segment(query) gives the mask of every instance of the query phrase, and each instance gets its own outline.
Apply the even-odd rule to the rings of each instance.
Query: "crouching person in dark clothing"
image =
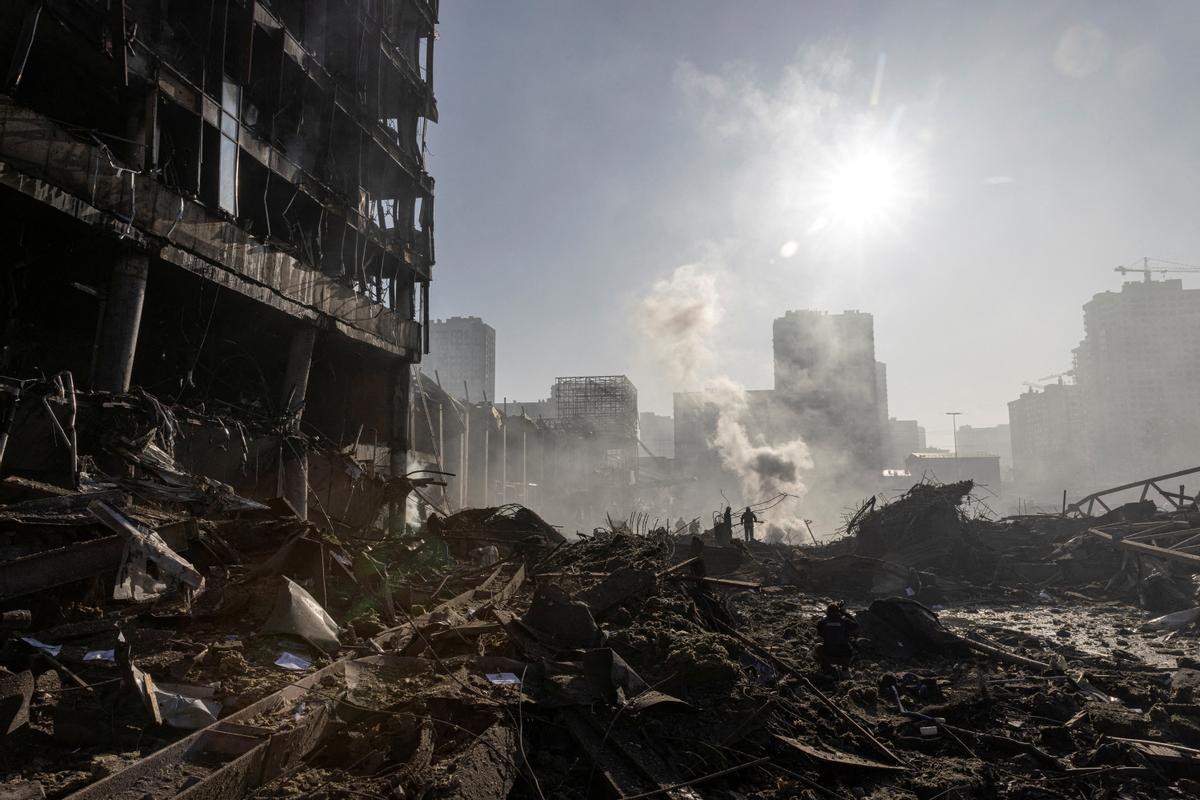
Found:
[[[858,627],[857,622],[838,605],[832,604],[827,607],[826,614],[817,624],[817,631],[821,640],[814,649],[813,657],[824,670],[840,676],[847,670],[854,654],[852,638]]]

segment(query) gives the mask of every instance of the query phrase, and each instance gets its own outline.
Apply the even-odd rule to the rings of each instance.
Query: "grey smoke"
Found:
[[[725,314],[717,287],[716,268],[693,264],[678,267],[670,277],[656,282],[640,303],[639,318],[643,336],[679,389],[700,390],[705,403],[716,410],[716,427],[709,444],[718,452],[724,466],[739,478],[741,495],[750,504],[784,494],[803,499],[807,489],[801,475],[813,466],[807,445],[799,436],[782,444],[772,444],[749,435],[745,419],[748,405],[745,387],[717,373],[712,343],[719,335],[718,324]],[[792,499],[772,512],[772,522],[786,534],[803,530],[798,501]]]
[[[797,479],[797,465],[793,462],[785,459],[775,452],[761,452],[752,457],[748,466],[763,479],[787,483],[794,483]]]

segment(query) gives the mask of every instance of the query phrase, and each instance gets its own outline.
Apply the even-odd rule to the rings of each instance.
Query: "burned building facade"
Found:
[[[0,5],[0,197],[5,283],[0,373],[20,376],[69,370],[78,386],[120,392],[136,386],[173,401],[263,418],[300,420],[303,429],[337,444],[371,438],[384,443],[395,471],[405,466],[410,365],[421,358],[433,249],[433,181],[424,170],[423,144],[425,124],[436,119],[432,72],[437,0],[15,0]],[[280,447],[283,494],[302,512],[306,503],[306,453]]]

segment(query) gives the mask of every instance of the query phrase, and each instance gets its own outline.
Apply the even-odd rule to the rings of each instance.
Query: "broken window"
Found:
[[[396,210],[396,202],[395,198],[384,198],[376,201],[375,206],[376,211],[374,220],[376,225],[381,229],[386,231],[395,228]]]
[[[281,86],[281,73],[285,59],[283,53],[283,33],[270,34],[257,26],[254,30],[250,74],[241,108],[243,124],[256,131],[260,137],[278,142],[274,122],[279,110]]]
[[[348,198],[357,196],[360,183],[360,130],[352,118],[339,107],[335,107],[332,132],[326,153],[325,178],[330,186]]]
[[[201,121],[197,116],[173,102],[160,101],[158,114],[159,134],[159,161],[163,182],[169,187],[185,194],[197,194],[200,188],[199,184]]]
[[[230,80],[225,79],[222,85],[218,193],[218,206],[231,214],[237,215],[238,153],[238,133],[239,127],[238,116],[240,88]]]
[[[283,24],[294,36],[298,37],[307,32],[308,27],[316,27],[307,25],[304,0],[273,0],[271,4],[272,11]]]
[[[313,52],[322,63],[326,62],[325,54],[326,0],[303,0],[305,8],[304,15],[303,42],[308,49]]]
[[[304,150],[301,129],[304,119],[305,87],[309,80],[302,67],[291,58],[285,56],[282,60],[282,67],[280,78],[279,104],[271,125],[272,140],[284,149],[290,159],[299,162],[298,156]]]
[[[325,35],[326,47],[324,65],[336,79],[354,84],[358,50],[363,43],[360,36],[361,31],[356,31],[354,15],[349,13],[330,13],[326,17]]]

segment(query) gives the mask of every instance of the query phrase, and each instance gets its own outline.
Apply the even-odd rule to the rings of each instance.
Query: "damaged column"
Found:
[[[408,471],[408,453],[410,446],[411,372],[411,364],[405,361],[398,361],[392,369],[392,375],[390,391],[390,405],[391,435],[389,439],[389,471],[392,478],[403,477]],[[390,513],[391,520],[389,526],[393,530],[402,530],[407,506],[407,490],[404,493],[393,498]]]
[[[148,256],[142,253],[128,252],[120,255],[113,267],[96,344],[92,386],[102,391],[125,392],[129,388],[139,332],[148,272]]]
[[[298,432],[304,406],[317,330],[309,325],[302,325],[292,335],[282,390],[281,406],[285,417],[291,418],[292,429]],[[284,438],[283,443],[281,479],[282,483],[282,495],[302,519],[307,519],[308,469],[308,456],[306,446],[298,440]]]

